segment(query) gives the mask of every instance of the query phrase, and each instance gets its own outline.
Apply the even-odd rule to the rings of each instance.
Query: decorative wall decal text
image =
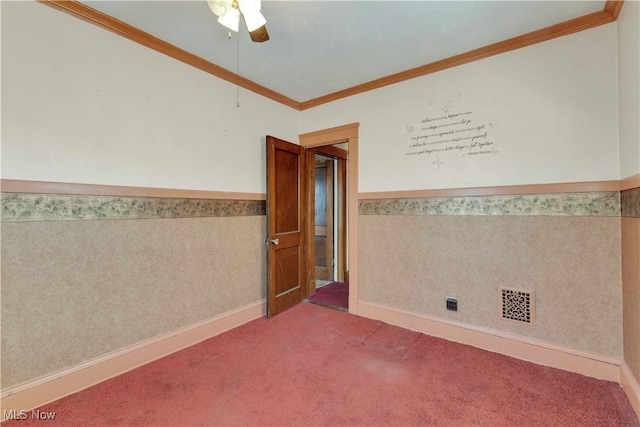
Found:
[[[499,126],[499,118],[489,121],[483,120],[471,110],[458,108],[450,98],[441,103],[437,103],[432,100],[427,101],[429,111],[416,124],[407,124],[406,128],[409,135],[409,144],[406,156],[432,156],[432,164],[436,167],[440,167],[446,162],[440,158],[450,153],[461,157],[491,155],[496,155],[500,152],[491,134]],[[459,92],[457,97],[461,98]]]

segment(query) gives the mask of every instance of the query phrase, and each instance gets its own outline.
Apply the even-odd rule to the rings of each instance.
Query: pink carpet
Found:
[[[323,304],[334,307],[338,307],[348,309],[349,289],[348,283],[337,282],[333,282],[317,289],[316,294],[308,298],[310,301]]]
[[[90,425],[177,426],[334,426],[338,425],[379,426],[640,426],[629,402],[618,384],[533,364],[308,303],[303,303],[271,319],[260,319],[41,408],[56,413],[55,421],[10,421],[5,426],[86,426]]]

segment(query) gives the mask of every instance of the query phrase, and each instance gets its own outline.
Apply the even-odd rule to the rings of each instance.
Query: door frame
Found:
[[[315,185],[315,175],[316,155],[321,155],[336,162],[335,173],[338,197],[336,201],[337,207],[337,213],[332,221],[336,229],[338,237],[334,244],[337,248],[337,257],[331,255],[331,259],[336,261],[338,273],[334,280],[342,282],[348,281],[348,276],[345,280],[348,254],[346,253],[347,247],[347,208],[346,204],[347,198],[347,171],[348,151],[329,145],[305,149],[307,166],[307,174],[308,198],[307,202],[308,244],[307,254],[308,258],[308,277],[307,296],[315,294],[316,290],[315,282],[316,278],[315,251],[315,192],[311,190]]]
[[[359,122],[307,133],[299,135],[299,144],[306,149],[342,143],[348,143],[347,175],[347,243],[348,247],[347,266],[349,273],[349,313],[358,314],[358,304],[359,298],[358,281],[359,277],[358,270],[358,136]]]

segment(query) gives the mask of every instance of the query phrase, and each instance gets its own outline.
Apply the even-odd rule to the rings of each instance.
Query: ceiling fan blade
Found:
[[[270,39],[268,32],[266,28],[266,24],[254,30],[249,32],[251,40],[254,42],[264,42]]]

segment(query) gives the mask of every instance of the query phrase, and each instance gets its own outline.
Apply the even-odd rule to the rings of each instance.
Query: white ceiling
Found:
[[[82,1],[87,5],[129,24],[233,72],[237,69],[239,47],[239,75],[300,102],[309,100],[395,73],[426,64],[603,9],[605,1],[559,1],[445,1],[263,1],[262,10],[271,39],[264,43],[251,43],[243,23],[239,33],[228,39],[228,31],[219,24],[205,1]]]

